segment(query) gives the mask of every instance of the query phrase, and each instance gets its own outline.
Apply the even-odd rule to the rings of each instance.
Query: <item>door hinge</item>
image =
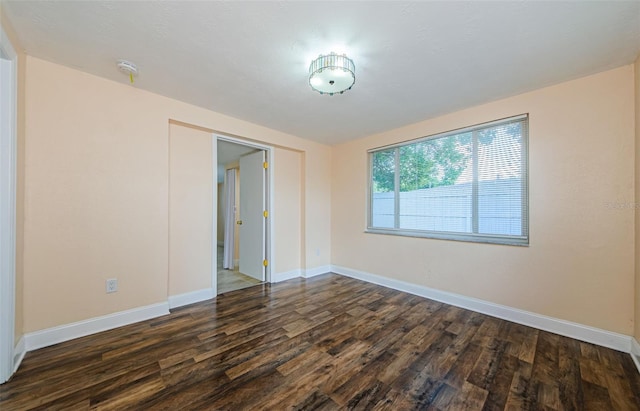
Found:
[[[264,212],[263,210],[263,217],[267,218],[269,213],[268,212],[266,209]]]
[[[264,162],[263,164],[263,168],[266,169],[268,168],[268,162]]]
[[[266,260],[263,260],[263,264],[266,268],[268,265],[268,260],[264,259]]]

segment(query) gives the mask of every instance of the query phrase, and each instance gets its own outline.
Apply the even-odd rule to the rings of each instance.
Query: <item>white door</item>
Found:
[[[239,272],[265,282],[265,214],[265,193],[266,171],[264,167],[265,159],[265,150],[260,151],[246,155],[240,158],[240,192],[239,209],[240,213],[239,246]]]

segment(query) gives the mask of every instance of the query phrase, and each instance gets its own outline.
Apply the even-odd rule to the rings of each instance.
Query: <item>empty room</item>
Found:
[[[0,410],[640,410],[640,2],[636,1],[58,1],[0,0]]]

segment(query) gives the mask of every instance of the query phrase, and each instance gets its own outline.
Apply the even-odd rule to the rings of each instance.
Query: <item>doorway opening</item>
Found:
[[[227,137],[217,136],[217,239],[216,243],[217,269],[217,293],[220,294],[261,284],[270,280],[270,226],[269,222],[270,196],[269,166],[271,155],[271,148]]]

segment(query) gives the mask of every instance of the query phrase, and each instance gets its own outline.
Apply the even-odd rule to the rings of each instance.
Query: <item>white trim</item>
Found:
[[[324,274],[328,273],[332,271],[332,266],[330,265],[324,265],[326,266],[321,266],[304,270],[303,273],[303,277],[306,278],[310,278],[315,276]]]
[[[332,265],[326,265],[308,269],[296,269],[285,272],[277,273],[274,276],[274,283],[283,281],[295,278],[309,278],[324,274],[331,272]]]
[[[274,205],[275,197],[275,169],[276,165],[275,158],[275,151],[270,145],[267,151],[267,160],[268,164],[267,175],[267,184],[266,191],[269,216],[267,219],[265,227],[267,231],[266,255],[269,262],[268,266],[266,267],[265,282],[269,283],[273,282],[273,273],[272,269],[275,265],[275,249],[276,243],[275,236],[274,223],[276,214]]]
[[[272,277],[272,283],[275,283],[288,280],[290,279],[302,277],[302,270],[300,269],[294,269],[296,270],[285,271],[287,272],[275,273]]]
[[[14,348],[13,367],[13,373],[15,373],[16,372],[24,357],[26,353],[25,340],[24,336],[22,336]]]
[[[167,302],[163,302],[97,317],[77,322],[29,333],[24,335],[26,351],[30,351],[77,338],[138,322],[158,317],[169,314],[169,307]]]
[[[168,303],[169,309],[172,309],[191,304],[211,299],[215,297],[216,295],[215,289],[213,288],[207,288],[168,297]]]
[[[386,150],[411,144],[449,136],[456,135],[487,128],[523,120],[528,121],[529,113],[524,113],[522,114],[516,115],[495,120],[455,129],[424,136],[401,142],[373,148],[367,150],[367,153],[372,153],[378,151]]]
[[[365,272],[339,266],[332,266],[332,271],[338,274],[394,289],[485,314],[495,317],[544,330],[583,341],[625,352],[630,353],[632,337],[625,335],[539,314],[460,295],[388,278]]]
[[[212,230],[211,235],[212,241],[211,270],[210,274],[211,282],[211,288],[214,298],[217,294],[217,247],[221,245],[217,238],[218,210],[219,204],[217,183],[218,179],[217,148],[217,137],[213,134],[211,142],[212,165],[213,170],[212,179],[212,208],[211,212],[212,222]],[[172,306],[172,296],[168,297],[169,308],[174,308],[179,305]],[[225,244],[222,241],[222,246]],[[181,296],[175,296],[176,298]]]
[[[0,293],[0,351],[0,383],[7,381],[12,374],[14,363],[15,316],[16,218],[16,167],[17,145],[17,55],[14,48],[1,25],[0,27],[0,54],[4,55],[0,74],[9,84],[3,84],[0,96],[0,111],[3,117],[0,123],[0,145],[2,146],[0,162]]]
[[[636,339],[635,338],[631,338],[631,348],[630,353],[633,360],[638,370],[639,373],[640,371],[640,345]]]

